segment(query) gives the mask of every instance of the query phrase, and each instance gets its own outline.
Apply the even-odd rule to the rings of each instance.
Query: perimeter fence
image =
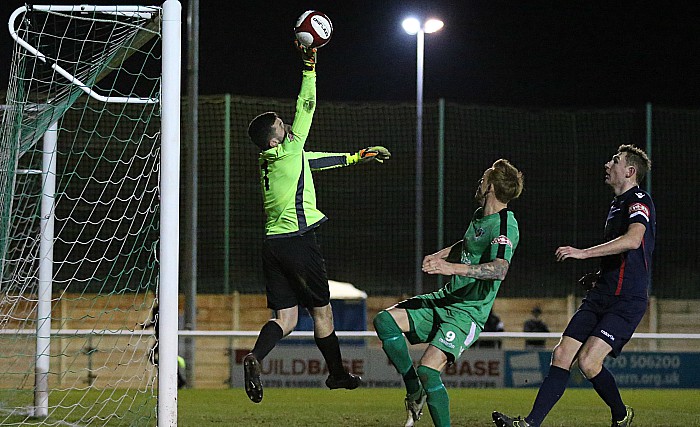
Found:
[[[424,104],[423,158],[424,164],[424,251],[432,252],[461,238],[475,208],[472,196],[483,171],[499,158],[507,158],[525,173],[525,189],[521,197],[510,204],[520,224],[521,240],[500,296],[559,297],[582,292],[575,288],[577,277],[598,267],[595,260],[555,263],[554,251],[559,245],[589,246],[601,242],[605,218],[613,194],[604,183],[604,166],[620,144],[634,144],[648,150],[654,164],[645,186],[652,191],[657,210],[658,231],[651,293],[660,298],[700,298],[700,258],[692,243],[699,230],[695,215],[699,212],[700,110],[645,106],[623,109],[534,109],[493,107],[434,102]],[[351,103],[324,102],[320,100],[306,147],[307,151],[350,152],[370,145],[384,145],[392,151],[392,159],[386,163],[330,170],[314,174],[320,209],[331,219],[320,228],[330,279],[349,282],[371,295],[412,294],[415,288],[415,104]],[[199,106],[198,288],[200,293],[264,293],[260,256],[264,222],[258,176],[257,149],[247,140],[247,123],[257,114],[274,109],[287,122],[293,118],[295,100],[263,99],[223,95],[202,97]],[[424,290],[439,288],[438,278],[425,276]],[[442,185],[443,204],[438,197],[438,185]]]

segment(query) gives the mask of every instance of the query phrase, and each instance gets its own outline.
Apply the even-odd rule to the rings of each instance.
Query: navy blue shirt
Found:
[[[618,254],[606,256],[601,259],[601,277],[595,288],[597,292],[608,295],[634,296],[647,298],[651,272],[652,256],[655,244],[656,222],[656,216],[654,204],[649,194],[645,191],[636,186],[613,199],[606,221],[604,236],[606,242],[612,240],[625,234],[632,223],[639,223],[647,227],[641,245],[636,249]]]

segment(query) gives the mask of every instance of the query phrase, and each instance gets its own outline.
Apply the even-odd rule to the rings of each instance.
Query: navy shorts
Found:
[[[324,258],[321,253],[319,240],[314,229],[300,236],[266,239],[263,244],[263,266],[266,285],[267,303],[268,309],[279,310],[301,305],[307,308],[320,307],[330,304],[330,294]]]
[[[617,357],[626,343],[630,340],[634,332],[644,315],[647,307],[647,298],[603,295],[592,291],[587,294],[582,303],[572,318],[563,334],[585,344],[588,337],[593,336],[600,338],[612,347],[611,356]]]

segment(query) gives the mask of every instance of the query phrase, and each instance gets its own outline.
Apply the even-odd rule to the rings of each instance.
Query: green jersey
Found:
[[[502,281],[477,279],[458,275],[453,275],[448,283],[438,291],[413,297],[398,304],[398,308],[406,309],[412,329],[405,335],[412,344],[428,342],[456,358],[477,339],[487,320]],[[518,224],[512,212],[506,209],[484,217],[482,208],[478,208],[465,233],[461,246],[454,245],[447,259],[450,262],[459,262],[472,265],[488,263],[498,258],[510,261],[519,240]]]
[[[309,133],[316,105],[316,71],[303,71],[301,88],[296,105],[296,110],[292,126],[283,143],[260,153],[259,161],[260,171],[260,182],[266,219],[265,229],[267,238],[299,235],[323,223],[328,218],[316,207],[316,194],[311,171],[349,165],[349,153],[324,153],[303,151]]]
[[[499,258],[510,262],[519,241],[519,233],[518,224],[511,210],[505,209],[487,216],[483,216],[483,208],[478,208],[475,213],[465,233],[462,244],[459,263],[468,264],[484,264]],[[443,288],[445,295],[455,299],[455,306],[466,313],[483,328],[493,304],[500,286],[501,280],[485,280],[457,275],[453,275],[450,281]]]
[[[510,262],[519,240],[518,225],[512,211],[505,209],[484,217],[482,208],[478,208],[475,213],[465,233],[461,246],[454,247],[448,257],[449,262],[458,262],[470,265],[487,263],[499,258]],[[428,304],[443,321],[449,318],[456,323],[475,321],[482,330],[489,315],[501,283],[501,280],[487,280],[457,275],[453,275],[448,283],[438,291],[414,297],[427,301],[435,301]],[[455,249],[459,249],[459,259],[455,259]]]

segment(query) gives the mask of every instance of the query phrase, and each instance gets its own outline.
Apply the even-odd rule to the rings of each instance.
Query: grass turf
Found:
[[[259,404],[251,403],[242,389],[220,390],[180,390],[178,408],[178,427],[229,426],[333,426],[392,426],[403,425],[405,414],[402,389],[360,389],[352,391],[342,390],[266,388],[264,400]],[[635,409],[634,427],[656,426],[700,426],[700,390],[662,389],[622,389],[623,401]],[[527,415],[536,394],[537,389],[449,389],[452,426],[493,426],[490,413],[496,409],[509,415]],[[592,389],[569,389],[546,419],[543,426],[569,426],[610,427],[610,411]],[[427,427],[433,426],[426,406],[422,419],[416,425]]]

